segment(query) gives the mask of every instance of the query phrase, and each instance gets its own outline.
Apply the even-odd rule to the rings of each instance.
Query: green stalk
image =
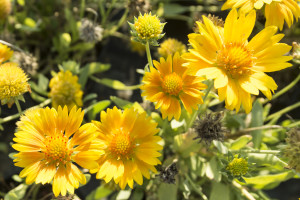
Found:
[[[146,48],[146,52],[149,66],[152,67],[153,67],[151,55],[150,49],[150,45],[148,41],[147,42],[145,46]],[[150,71],[149,68],[150,67],[146,68],[146,71],[150,72],[148,71]]]
[[[208,199],[204,193],[203,193],[201,189],[199,189],[199,188],[186,173],[185,175],[186,179],[187,179],[195,192],[199,194],[202,198],[204,200],[208,200]]]
[[[268,121],[274,118],[279,117],[288,112],[298,107],[300,107],[300,101],[296,103],[281,110],[273,114],[268,116],[265,121]]]
[[[198,107],[198,110],[193,113],[189,122],[187,126],[187,130],[186,131],[192,126],[197,117],[200,113],[203,110],[201,109],[203,105],[205,105],[206,100],[213,86],[213,81],[211,80],[208,85],[208,87],[205,95],[203,99],[203,104]]]
[[[281,152],[280,150],[262,150],[255,149],[251,150],[231,150],[232,153],[242,153],[240,152],[245,153],[255,153],[270,154],[277,154]]]
[[[4,118],[2,120],[0,117],[0,124],[2,124],[18,118],[20,115],[20,113],[18,113]],[[51,103],[51,99],[48,99],[38,105],[31,108],[41,108]]]
[[[84,15],[85,5],[85,0],[81,0],[80,11],[80,18],[82,19]]]
[[[275,94],[273,96],[271,100],[274,100],[275,99],[282,95],[288,91],[298,83],[300,79],[300,72],[299,75],[287,86],[279,91]],[[270,101],[270,100],[266,99],[263,103],[264,104]]]
[[[17,107],[19,114],[20,116],[22,114],[22,110],[19,102],[18,99],[15,99],[15,103]]]

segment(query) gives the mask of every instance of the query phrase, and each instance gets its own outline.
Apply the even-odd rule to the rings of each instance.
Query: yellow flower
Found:
[[[1,73],[0,80],[0,99],[2,104],[6,104],[6,102],[10,108],[14,102],[16,98],[19,99],[24,92],[30,91],[30,86],[27,81],[28,81],[28,78],[24,71],[19,67],[17,63],[9,62],[0,65],[0,75]]]
[[[261,9],[265,4],[265,12],[266,22],[265,26],[276,25],[281,31],[285,20],[289,27],[293,24],[294,18],[294,16],[297,22],[300,15],[300,7],[297,2],[296,0],[227,0],[224,4],[222,8],[222,10],[228,9],[231,8],[240,8],[240,11],[247,13],[254,9]]]
[[[0,45],[0,64],[10,59],[13,54],[13,52],[10,48],[5,45],[4,46],[1,42]]]
[[[82,86],[78,83],[78,78],[75,74],[74,77],[70,71],[63,72],[65,71],[61,71],[55,76],[50,80],[49,86],[51,90],[49,94],[49,98],[50,96],[52,100],[52,105],[55,109],[56,108],[60,105],[62,106],[67,105],[70,110],[73,106],[77,106],[80,107],[83,105],[82,100],[83,91],[79,88]]]
[[[228,165],[225,169],[231,172],[233,176],[240,176],[245,175],[248,171],[248,164],[247,160],[246,160],[243,158],[234,158]]]
[[[168,38],[168,39],[161,43],[160,48],[158,48],[158,52],[160,56],[164,57],[166,59],[169,55],[173,56],[176,52],[180,52],[178,53],[182,54],[186,52],[186,46],[181,42],[177,40],[172,38]]]
[[[168,118],[169,121],[173,116],[177,121],[181,114],[180,99],[183,104],[184,108],[190,113],[192,113],[192,107],[196,110],[199,109],[197,105],[203,103],[202,97],[203,93],[199,91],[206,88],[206,84],[200,83],[204,80],[202,77],[198,77],[191,75],[186,74],[187,68],[182,66],[184,60],[180,57],[179,53],[176,53],[173,58],[169,55],[167,59],[161,58],[160,63],[154,60],[153,63],[156,68],[152,67],[150,68],[150,72],[146,72],[144,77],[142,81],[145,84],[140,87],[143,91],[142,96],[145,96],[147,100],[152,102],[156,102],[155,108],[157,109],[161,106],[161,111],[163,118],[169,117]]]
[[[87,124],[80,127],[85,113],[75,107],[68,113],[68,109],[65,105],[63,109],[59,106],[57,111],[53,108],[35,109],[26,111],[17,124],[18,127],[13,140],[17,142],[11,146],[16,150],[20,152],[13,157],[17,157],[14,161],[16,166],[24,168],[20,173],[20,177],[26,177],[26,184],[39,183],[50,183],[53,179],[53,184],[52,188],[55,196],[61,195],[65,196],[67,192],[74,194],[74,188],[79,188],[79,183],[84,184],[87,182],[85,176],[73,162],[84,168],[91,169],[97,168],[98,165],[96,161],[103,152],[101,150],[93,149],[90,142],[97,137],[95,127]]]
[[[112,109],[107,109],[107,112],[103,111],[101,113],[101,122],[93,121],[99,133],[99,135],[94,142],[96,146],[100,146],[105,153],[99,158],[99,169],[91,171],[92,173],[97,172],[96,179],[103,179],[107,184],[112,178],[123,190],[127,184],[132,188],[134,181],[141,185],[143,184],[143,176],[149,179],[150,175],[149,170],[150,170],[156,173],[157,171],[154,166],[162,163],[156,158],[162,155],[158,151],[162,149],[162,146],[157,143],[162,138],[154,135],[160,131],[157,128],[157,123],[152,122],[151,117],[147,117],[145,112],[139,113],[132,108],[130,109],[125,109],[123,112],[115,107]]]
[[[6,19],[6,17],[10,14],[11,10],[11,1],[9,0],[0,0],[0,20],[2,20]]]
[[[283,29],[284,22],[285,20],[288,26],[290,28],[294,21],[294,16],[297,22],[300,15],[300,7],[297,1],[291,0],[287,0],[275,1],[273,0],[272,3],[268,4],[265,5],[265,11],[266,21],[265,26],[275,25],[276,26],[281,30]]]
[[[214,79],[214,86],[218,91],[219,97],[221,101],[225,100],[226,108],[231,110],[235,109],[238,113],[241,103],[247,113],[252,110],[251,94],[258,95],[260,90],[268,99],[272,98],[272,92],[278,88],[274,80],[263,72],[271,72],[280,70],[292,66],[287,61],[293,58],[290,56],[281,56],[290,51],[291,46],[278,42],[283,38],[284,34],[279,34],[275,35],[277,31],[277,27],[273,26],[266,27],[249,41],[248,40],[254,26],[256,16],[255,11],[251,11],[247,16],[241,13],[240,17],[234,8],[226,18],[223,31],[217,27],[207,18],[203,17],[205,23],[198,23],[200,34],[189,34],[189,42],[193,48],[187,53],[182,56],[188,61],[187,65],[189,68],[190,73],[196,73],[200,76],[205,76],[209,79]]]
[[[130,26],[132,30],[131,33],[134,39],[138,42],[144,43],[145,45],[148,41],[151,45],[158,46],[157,40],[162,38],[164,35],[162,33],[165,23],[160,23],[160,21],[156,15],[152,15],[151,12],[150,13],[146,13],[143,15],[139,14],[141,15],[138,18],[134,17],[134,24],[129,23]]]

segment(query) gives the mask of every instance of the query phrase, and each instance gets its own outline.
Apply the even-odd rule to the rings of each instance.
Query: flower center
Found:
[[[70,157],[72,153],[72,150],[69,149],[67,144],[68,140],[68,138],[62,134],[54,137],[53,136],[46,138],[45,145],[46,143],[46,148],[44,152],[45,154],[46,160],[51,163],[55,163],[56,165],[63,164],[64,164],[72,159]]]
[[[174,95],[176,96],[182,91],[183,87],[183,83],[181,78],[174,72],[173,73],[168,75],[164,77],[162,85],[163,90],[165,93],[169,93],[170,95]]]
[[[114,136],[110,144],[110,150],[114,156],[119,157],[117,158],[124,157],[129,158],[130,156],[133,152],[132,152],[135,146],[135,145],[130,137],[131,136],[127,133],[120,132]]]
[[[254,59],[251,51],[246,48],[245,44],[233,43],[226,43],[221,50],[217,52],[217,58],[216,62],[217,66],[221,68],[227,72],[227,74],[233,78],[237,78],[244,75],[249,74],[250,70],[249,70],[253,65],[253,59]]]

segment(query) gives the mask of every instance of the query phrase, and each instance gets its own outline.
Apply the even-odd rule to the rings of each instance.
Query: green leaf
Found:
[[[189,10],[189,8],[178,4],[174,4],[168,3],[170,4],[164,4],[164,15],[167,16],[172,16],[176,15],[181,14]]]
[[[262,175],[248,178],[244,177],[245,182],[246,180],[247,185],[252,185],[254,188],[259,189],[272,189],[276,187],[282,182],[290,179],[294,177],[295,174],[292,170],[285,172],[277,174],[267,175]],[[243,184],[242,182],[241,184]]]
[[[21,184],[19,185],[15,188],[11,190],[4,196],[4,200],[19,200],[23,199],[23,198],[25,195],[26,191],[29,186],[25,184]]]
[[[127,190],[121,190],[118,194],[116,198],[116,200],[125,200],[129,199],[129,198],[131,194],[131,189]]]
[[[36,22],[31,18],[27,17],[24,21],[24,25],[25,25],[31,28],[35,28],[36,26]]]
[[[115,96],[111,96],[110,98],[112,102],[113,101],[119,108],[125,109],[126,108],[130,108],[133,104],[132,102],[125,100],[122,99]]]
[[[244,147],[251,141],[252,137],[253,136],[245,135],[243,136],[242,136],[237,139],[233,142],[232,143],[230,149],[234,150],[238,150],[243,148]]]
[[[212,189],[210,194],[210,198],[208,199],[213,200],[230,200],[230,192],[231,192],[228,185],[227,185],[220,183],[214,181],[212,185]]]
[[[82,71],[80,71],[80,66],[76,61],[70,60],[68,61],[63,62],[60,66],[59,64],[59,69],[65,71],[69,70],[70,72],[71,70],[72,74],[78,74]]]
[[[29,81],[30,86],[32,90],[33,91],[37,92],[39,94],[44,96],[48,96],[48,92],[40,88],[35,82]]]
[[[283,170],[288,164],[286,163],[276,156],[272,154],[254,153],[249,153],[248,156],[248,162],[251,163],[256,163],[257,165],[264,166],[269,166],[273,168],[275,168],[279,170]]]
[[[263,125],[263,107],[259,100],[257,99],[254,104],[253,107],[251,115],[251,118],[250,127],[258,127]],[[253,139],[252,139],[254,144],[254,148],[259,149],[262,141],[262,130],[256,130],[251,132]]]
[[[88,116],[90,120],[95,119],[96,115],[106,108],[111,104],[111,101],[107,100],[102,100],[104,101],[100,101],[92,105],[88,108],[86,109],[90,111],[88,111]]]
[[[216,140],[212,140],[214,141],[212,142],[216,148],[217,148],[219,152],[223,154],[227,154],[228,152],[228,148],[221,142]]]
[[[110,64],[104,64],[97,62],[94,62],[90,63],[86,65],[81,69],[80,68],[80,73],[85,69],[83,68],[88,68],[88,75],[91,75],[96,73],[100,73],[106,71],[110,69]]]
[[[31,98],[36,101],[39,102],[43,102],[47,99],[46,98],[37,94],[36,92],[32,91],[30,94]]]
[[[89,194],[86,198],[86,200],[100,200],[105,197],[106,197],[112,193],[114,191],[107,188],[102,185],[100,186]]]
[[[161,183],[158,189],[158,199],[161,200],[176,200],[177,198],[177,194],[178,186],[175,184],[171,184]]]
[[[106,78],[100,79],[97,78],[97,79],[94,78],[93,80],[108,87],[118,90],[128,90],[139,89],[140,85],[128,86],[127,86],[123,83],[117,80],[110,79]]]
[[[80,70],[80,73],[79,77],[78,82],[81,86],[81,89],[85,89],[84,88],[88,79],[88,77],[89,69],[87,68],[82,68],[84,69]]]
[[[221,175],[219,167],[219,163],[216,156],[214,157],[210,160],[206,169],[206,175],[209,179],[214,180],[218,182],[222,181],[221,180]]]
[[[39,89],[40,89],[46,92],[48,87],[49,81],[49,79],[42,74],[39,74],[38,77],[38,85]]]
[[[22,6],[25,6],[25,0],[17,0],[18,4]]]
[[[88,102],[86,101],[92,100],[98,97],[99,96],[95,93],[91,93],[87,95],[86,95],[83,100],[83,102]]]

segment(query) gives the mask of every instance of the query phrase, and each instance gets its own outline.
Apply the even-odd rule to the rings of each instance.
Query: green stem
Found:
[[[0,117],[0,123],[2,124],[8,122],[17,118],[20,116],[20,113],[19,113],[3,118],[2,120]],[[38,105],[31,108],[41,108],[51,103],[51,99],[48,99]]]
[[[241,185],[235,181],[233,181],[232,184],[241,191],[244,196],[249,200],[255,200],[255,198]]]
[[[148,41],[147,42],[145,46],[146,48],[146,52],[149,66],[152,67],[153,67],[151,55],[150,49],[150,45]],[[150,71],[149,68],[150,67],[146,68],[146,71],[150,72],[148,71]]]
[[[286,127],[291,128],[295,127],[300,126],[300,121],[296,121],[298,122],[294,122],[286,126]]]
[[[275,94],[273,96],[271,100],[273,100],[277,98],[282,95],[288,91],[298,83],[300,79],[300,72],[299,75],[287,86],[279,91]],[[264,104],[268,102],[269,101],[271,101],[267,99],[262,103]]]
[[[188,175],[189,174],[185,174],[186,179],[187,179],[194,190],[196,192],[201,196],[203,200],[208,200],[208,199],[205,194],[204,194],[200,188],[198,188],[198,187],[192,180]]]
[[[85,0],[81,0],[80,11],[80,18],[82,19],[84,15],[85,5]]]
[[[270,154],[277,154],[281,152],[280,150],[260,150],[255,149],[251,150],[231,150],[232,153],[241,153],[239,152],[248,153],[255,153]]]
[[[300,101],[296,103],[281,110],[273,114],[268,116],[265,121],[269,121],[270,120],[277,117],[278,116],[282,116],[283,114],[288,112],[298,107],[300,107]]]
[[[200,113],[203,110],[201,109],[204,104],[205,106],[205,103],[210,92],[213,86],[213,81],[211,80],[208,85],[208,89],[207,87],[205,95],[203,99],[203,104],[198,107],[198,110],[193,113],[187,126],[186,132],[191,126],[192,126],[197,117]]]
[[[22,114],[22,110],[18,99],[15,99],[15,103],[17,107],[19,114],[20,116]]]

